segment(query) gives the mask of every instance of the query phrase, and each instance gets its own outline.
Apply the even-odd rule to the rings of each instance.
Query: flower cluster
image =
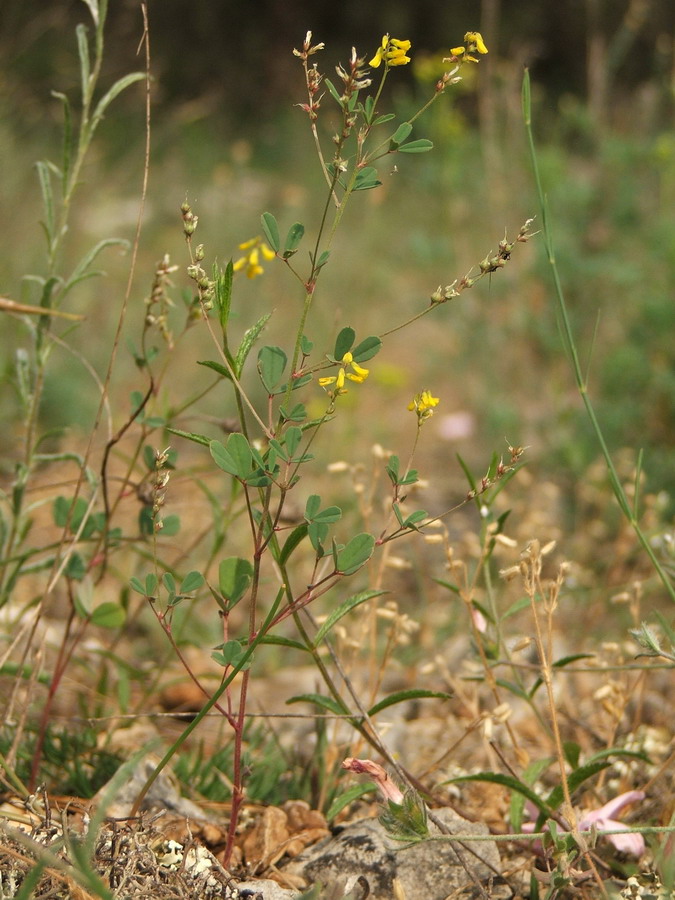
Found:
[[[478,58],[472,54],[476,52],[482,55],[487,54],[488,50],[484,42],[480,32],[467,32],[464,37],[464,46],[455,47],[451,49],[452,57],[463,62],[478,62]]]
[[[432,416],[435,408],[439,402],[439,398],[433,396],[429,390],[425,390],[420,393],[415,395],[412,400],[408,405],[408,410],[416,412],[418,419],[418,426],[421,426],[424,421]]]
[[[344,386],[346,378],[357,383],[363,383],[368,376],[369,370],[360,366],[354,360],[351,352],[346,352],[341,360],[342,364],[337,374],[338,375],[319,378],[319,385],[324,387],[336,386],[331,389],[336,397],[347,392]],[[346,371],[349,367],[352,371]]]
[[[245,270],[248,278],[251,279],[263,273],[263,268],[260,262],[260,254],[267,261],[274,259],[276,254],[269,247],[258,235],[256,237],[244,242],[239,245],[239,249],[246,252],[234,263],[233,268],[235,272]]]
[[[384,60],[386,68],[396,66],[406,65],[412,60],[406,55],[411,47],[411,41],[390,38],[389,34],[385,34],[382,38],[381,44],[378,48],[374,57],[370,60],[369,65],[374,68],[379,67]]]

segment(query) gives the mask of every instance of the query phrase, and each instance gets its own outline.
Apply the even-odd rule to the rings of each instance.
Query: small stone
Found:
[[[394,895],[394,879],[398,879],[408,900],[442,900],[458,888],[471,884],[473,879],[483,881],[501,871],[499,853],[495,841],[465,842],[461,847],[450,841],[426,841],[407,847],[392,840],[377,820],[371,818],[359,820],[347,826],[336,835],[326,839],[302,854],[286,866],[283,871],[304,877],[311,884],[320,883],[324,889],[344,889],[355,877],[365,876],[370,888],[369,900],[390,900]],[[483,824],[469,822],[450,809],[433,810],[435,816],[453,833],[489,835],[488,827]],[[461,863],[456,852],[461,854]]]

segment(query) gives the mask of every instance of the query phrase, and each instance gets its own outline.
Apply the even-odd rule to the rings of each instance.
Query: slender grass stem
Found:
[[[532,129],[531,94],[529,71],[525,69],[522,91],[522,107],[530,155],[542,219],[542,234],[553,281],[563,346],[571,365],[578,390],[600,448],[607,469],[609,481],[620,509],[630,525],[670,598],[675,602],[675,585],[659,561],[647,537],[640,526],[636,513],[627,496],[618,474],[589,394],[587,380],[582,369],[560,275],[556,262],[552,232],[550,225],[547,199],[542,185],[535,142]]]

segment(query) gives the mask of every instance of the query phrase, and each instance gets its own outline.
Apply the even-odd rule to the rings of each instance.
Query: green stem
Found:
[[[621,510],[636,536],[671,599],[675,602],[675,587],[659,561],[649,541],[641,528],[632,508],[615,467],[588,391],[588,386],[581,367],[561,281],[555,258],[553,238],[549,224],[547,200],[542,186],[532,128],[530,82],[529,71],[525,70],[522,93],[523,113],[531,160],[542,217],[542,230],[546,252],[551,269],[560,321],[563,346],[569,358],[578,390],[602,453],[615,497]]]

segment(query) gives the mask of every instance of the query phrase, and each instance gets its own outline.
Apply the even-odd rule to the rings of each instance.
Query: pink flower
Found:
[[[611,831],[622,830],[624,834],[605,835],[606,839],[612,843],[618,851],[639,857],[645,852],[644,838],[640,833],[632,832],[629,827],[611,817],[617,813],[630,803],[643,800],[646,795],[641,791],[633,790],[619,795],[598,809],[585,812],[578,822],[579,831],[588,831],[593,826],[602,831]],[[538,811],[530,801],[526,801],[526,808],[531,818],[536,818]],[[523,823],[523,832],[533,832],[535,822]]]
[[[608,835],[606,837],[619,851],[639,857],[645,852],[645,844],[643,836],[639,833],[631,832],[629,827],[614,819],[613,816],[630,803],[643,800],[646,795],[641,791],[633,790],[622,794],[611,800],[599,809],[590,811],[584,814],[579,822],[579,830],[586,830],[595,825],[600,830],[620,830],[626,832],[622,834]]]
[[[404,799],[403,794],[389,776],[382,766],[370,760],[365,760],[353,758],[346,758],[341,767],[356,774],[366,774],[370,776],[374,779],[385,799],[397,804],[401,805]]]
[[[481,633],[486,633],[487,629],[487,622],[484,616],[479,609],[472,604],[471,607],[471,617],[476,628]]]

